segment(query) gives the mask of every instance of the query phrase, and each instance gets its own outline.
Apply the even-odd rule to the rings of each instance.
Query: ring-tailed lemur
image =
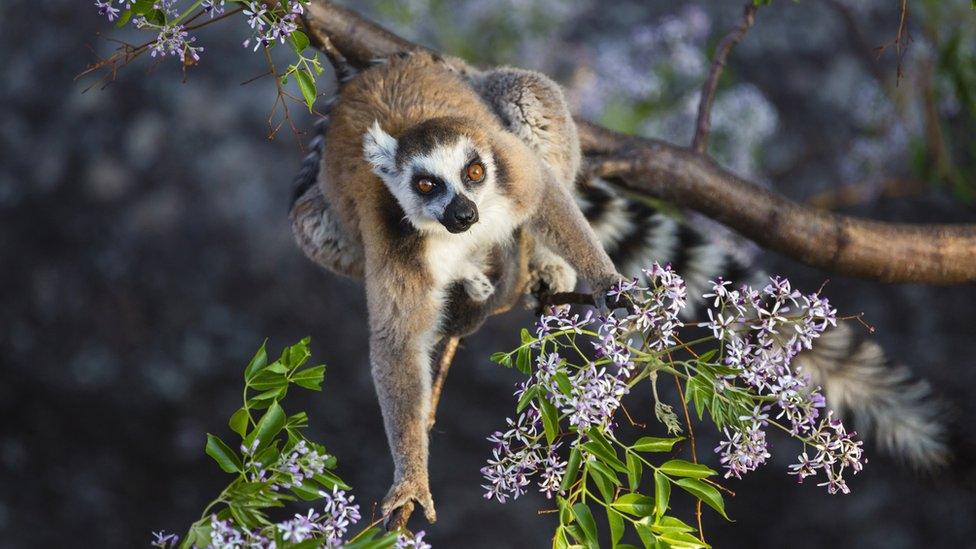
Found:
[[[433,507],[426,480],[426,434],[418,418],[426,409],[427,351],[438,333],[427,333],[411,369],[417,379],[407,380],[393,372],[390,341],[400,337],[373,321],[399,315],[403,309],[428,311],[413,321],[425,328],[443,321],[439,333],[472,331],[495,305],[483,294],[504,295],[516,282],[506,265],[516,255],[500,236],[489,236],[491,261],[482,252],[465,258],[463,267],[441,275],[437,285],[455,279],[464,290],[445,288],[453,304],[436,315],[431,307],[414,302],[399,302],[395,296],[416,284],[413,271],[433,262],[449,262],[470,251],[450,245],[424,257],[408,235],[424,227],[446,240],[457,237],[435,226],[456,197],[466,193],[464,178],[473,161],[480,161],[475,174],[498,172],[499,181],[511,176],[502,151],[484,145],[482,130],[453,120],[429,122],[420,133],[382,121],[375,126],[371,103],[352,124],[341,108],[321,122],[299,176],[291,214],[296,240],[309,258],[332,271],[356,278],[366,277],[372,326],[371,354],[381,347],[384,354],[373,358],[375,376],[397,469],[395,484],[384,503],[385,514],[410,498],[421,502],[432,519]],[[801,353],[794,362],[824,388],[831,407],[839,413],[850,409],[861,432],[872,427],[880,447],[921,464],[941,461],[946,456],[942,428],[924,382],[912,380],[907,369],[888,364],[878,344],[864,339],[846,324],[826,333],[811,350]],[[650,262],[669,263],[686,279],[690,296],[699,296],[715,278],[764,284],[765,274],[724,249],[710,235],[644,203],[628,199],[605,182],[595,181],[575,188],[576,208],[548,212],[551,217],[581,211],[620,273],[633,275]],[[484,118],[490,111],[516,139],[503,139],[505,146],[520,150],[525,144],[564,182],[573,181],[580,159],[573,123],[558,85],[539,73],[506,68],[483,72],[468,70],[461,72],[491,111],[474,108],[477,126],[492,127]],[[553,291],[570,291],[576,283],[577,254],[588,248],[588,237],[567,247],[536,245],[530,251],[530,280],[541,281]],[[425,54],[393,59],[387,69],[401,70],[402,64],[417,66],[413,77],[455,113],[468,111],[455,105],[458,81],[450,68],[440,71],[440,61]],[[399,108],[412,109],[412,102],[398,103],[385,96],[380,71],[367,70],[361,86],[341,89],[360,102],[362,96],[375,96]],[[381,176],[389,195],[371,195],[366,209],[355,209],[355,197],[365,168]],[[398,249],[385,248],[370,269],[370,239],[380,233],[402,244]],[[450,195],[434,205],[419,185],[418,173]],[[514,227],[510,213],[500,214],[481,212],[479,224],[501,223]],[[376,263],[408,266],[375,277]],[[457,186],[444,180],[444,165],[460,176]],[[348,171],[361,157],[363,134],[368,164],[359,162],[356,174]],[[478,264],[485,264],[493,289],[475,288],[486,283]],[[593,264],[583,266],[584,280],[593,280]],[[396,408],[407,402],[417,409],[409,415]],[[411,116],[426,121],[433,112],[424,110]],[[385,280],[392,288],[375,289],[375,280]],[[457,136],[470,133],[470,140],[459,146]],[[330,165],[330,153],[346,160]],[[495,189],[510,196],[514,189],[501,189],[495,180]],[[545,236],[548,227],[531,227]],[[406,394],[390,394],[394,385]],[[408,220],[390,218],[394,211]],[[403,341],[391,341],[404,352]],[[483,307],[471,304],[485,297]],[[331,130],[340,120],[343,130]],[[432,278],[418,283],[430,286]]]
[[[330,206],[330,217],[308,225],[302,218],[310,202],[302,196],[295,207],[300,242],[330,242],[314,254],[317,260],[334,260],[333,268],[341,273],[364,276],[369,314],[372,371],[395,467],[394,482],[381,507],[385,516],[412,500],[422,505],[429,521],[436,519],[428,482],[428,445],[427,424],[431,385],[430,356],[439,339],[458,330],[454,323],[458,308],[472,310],[468,317],[483,317],[492,310],[496,284],[513,268],[510,251],[525,232],[539,249],[556,250],[566,261],[549,271],[565,269],[580,276],[599,298],[621,278],[574,200],[572,190],[580,159],[575,125],[558,87],[553,84],[539,90],[554,94],[537,113],[547,118],[538,138],[505,129],[495,110],[508,100],[502,90],[522,90],[528,83],[515,69],[481,73],[477,87],[441,59],[423,51],[389,58],[344,81],[325,130],[325,142],[313,145],[322,158],[315,193]],[[488,105],[475,89],[497,90],[497,104]],[[548,261],[557,255],[548,251],[535,255]],[[453,291],[460,283],[465,295]]]

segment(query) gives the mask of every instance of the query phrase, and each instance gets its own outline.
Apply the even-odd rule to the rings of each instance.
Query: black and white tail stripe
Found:
[[[809,374],[814,385],[823,386],[830,407],[840,414],[851,414],[857,430],[866,437],[871,432],[878,446],[889,453],[906,459],[919,466],[930,466],[945,462],[948,453],[940,405],[931,395],[928,383],[913,376],[908,368],[891,362],[877,343],[865,337],[862,331],[842,323],[819,338],[811,350],[802,352],[795,358],[794,367]],[[685,309],[689,318],[701,318],[702,296],[717,278],[762,289],[769,281],[765,273],[758,267],[745,262],[705,232],[636,199],[630,199],[605,181],[595,180],[577,185],[577,202],[621,274],[641,277],[640,269],[655,261],[662,265],[669,263],[686,282],[690,307]]]
[[[655,261],[663,265],[669,263],[686,281],[690,301],[697,306],[696,300],[711,287],[710,281],[720,278],[738,283],[758,283],[762,281],[762,273],[757,271],[702,232],[642,201],[628,198],[604,181],[598,179],[578,187],[577,202],[619,271],[626,276],[640,276],[642,268]]]

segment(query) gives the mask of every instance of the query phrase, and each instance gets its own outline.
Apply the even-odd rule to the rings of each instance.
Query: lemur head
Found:
[[[479,206],[494,190],[498,180],[494,158],[485,133],[475,122],[462,118],[446,117],[427,120],[408,129],[397,139],[386,133],[376,121],[364,137],[364,156],[399,203],[409,221],[420,230],[460,233],[466,231],[479,220]]]

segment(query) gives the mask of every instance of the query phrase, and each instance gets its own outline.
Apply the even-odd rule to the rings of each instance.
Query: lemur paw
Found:
[[[591,283],[591,295],[594,301],[594,305],[602,314],[606,315],[610,313],[613,308],[628,307],[627,303],[614,302],[612,308],[608,305],[607,298],[607,292],[615,285],[626,279],[623,275],[615,272],[601,277]]]
[[[570,292],[575,289],[577,282],[577,273],[568,263],[560,257],[553,254],[545,261],[531,265],[529,274],[530,280],[529,290],[526,301],[526,307],[541,313],[542,305],[547,296],[557,293]]]
[[[531,289],[533,293],[544,291],[550,294],[574,291],[577,283],[577,272],[564,260],[557,256],[553,256],[551,261],[532,266],[530,273],[532,284]]]
[[[414,502],[419,503],[423,508],[425,517],[430,524],[436,522],[436,514],[427,478],[406,477],[393,484],[381,505],[381,512],[388,522],[396,510],[406,506],[412,507]]]
[[[484,302],[494,293],[495,287],[484,273],[476,273],[464,279],[463,284],[467,294],[474,302]]]

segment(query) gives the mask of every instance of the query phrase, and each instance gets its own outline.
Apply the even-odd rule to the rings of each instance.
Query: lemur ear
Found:
[[[395,173],[395,158],[397,147],[397,140],[383,130],[376,120],[373,124],[364,136],[363,141],[363,147],[365,159],[373,166],[373,170],[377,175],[384,176],[388,176]]]

